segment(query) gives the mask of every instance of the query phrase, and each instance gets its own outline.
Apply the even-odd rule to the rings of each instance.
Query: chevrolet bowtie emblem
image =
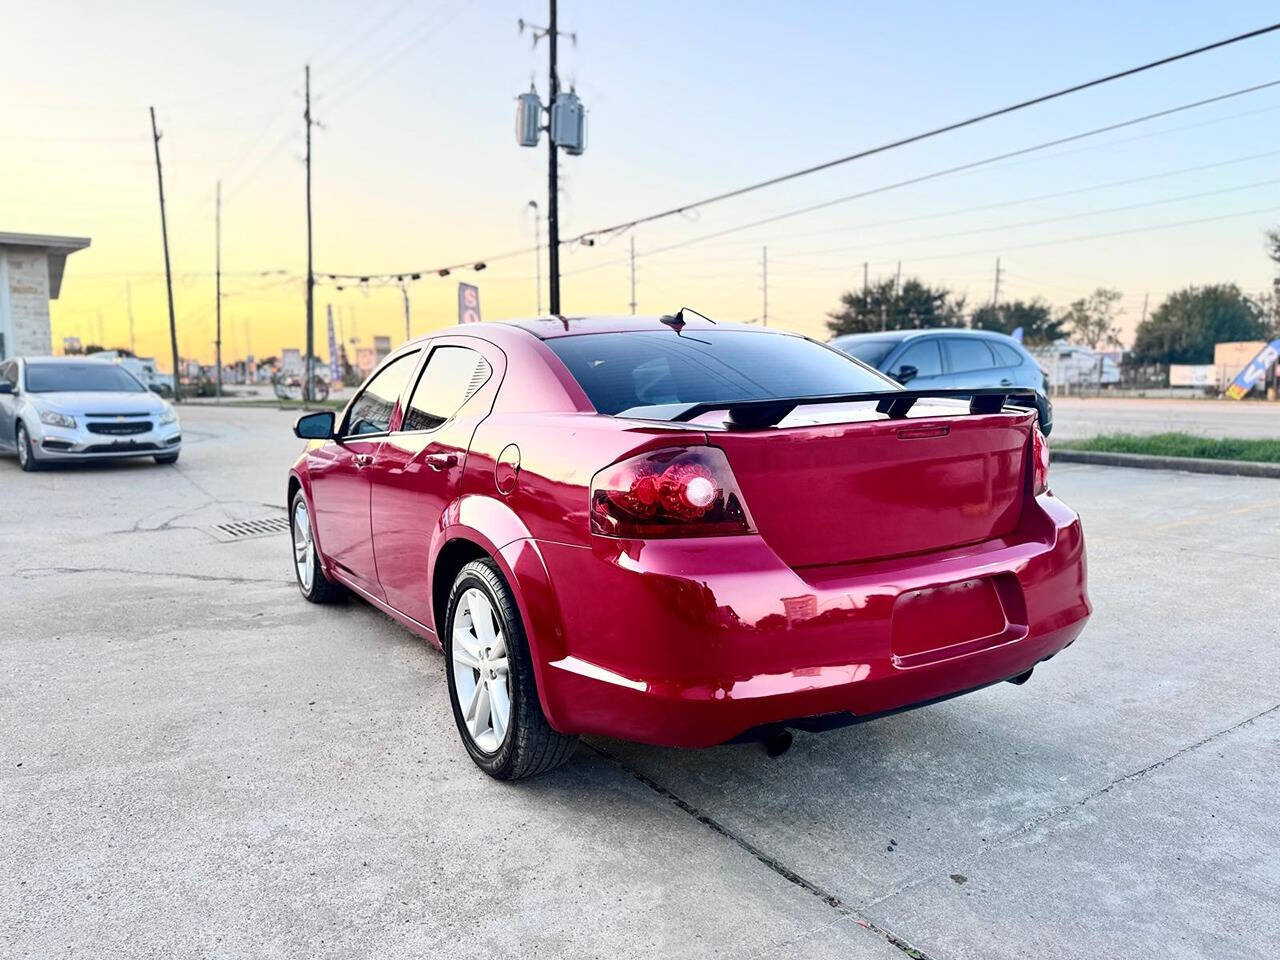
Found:
[[[126,419],[125,418],[124,416],[118,416],[115,418],[117,423],[118,422],[122,422]]]

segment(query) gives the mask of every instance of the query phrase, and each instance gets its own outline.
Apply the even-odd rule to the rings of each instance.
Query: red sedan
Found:
[[[783,332],[720,325],[685,311],[662,318],[555,318],[455,328],[408,343],[386,359],[342,412],[303,415],[294,432],[310,441],[290,472],[288,491],[298,583],[305,598],[322,603],[352,592],[444,650],[449,694],[461,738],[476,764],[496,778],[513,779],[546,771],[567,759],[580,733],[689,747],[835,726],[944,699],[1001,681],[1024,682],[1034,667],[1074,641],[1090,614],[1080,518],[1047,489],[1048,453],[1033,407],[1002,391],[912,391],[825,345]]]

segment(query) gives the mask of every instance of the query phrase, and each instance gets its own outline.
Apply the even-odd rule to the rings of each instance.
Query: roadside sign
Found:
[[[1235,399],[1241,399],[1247,395],[1255,385],[1261,382],[1267,371],[1280,357],[1280,337],[1267,344],[1233,380],[1226,390],[1227,395]]]
[[[478,288],[474,285],[460,282],[458,286],[458,324],[481,323],[481,312]]]

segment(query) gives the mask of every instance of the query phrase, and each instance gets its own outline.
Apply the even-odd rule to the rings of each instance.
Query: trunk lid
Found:
[[[1034,414],[1018,412],[981,415],[959,414],[955,405],[919,403],[906,419],[882,419],[865,403],[860,409],[800,408],[775,427],[758,431],[708,431],[709,442],[725,452],[758,532],[783,561],[793,567],[837,564],[938,550],[991,539],[1011,532],[1018,522],[1027,488],[1028,451]]]

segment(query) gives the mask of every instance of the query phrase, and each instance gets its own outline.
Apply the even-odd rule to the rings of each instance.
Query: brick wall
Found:
[[[52,343],[49,304],[49,284],[47,256],[43,251],[9,248],[0,248],[0,255],[6,259],[8,287],[9,335],[12,341],[6,345],[9,355],[49,355],[52,351]]]

